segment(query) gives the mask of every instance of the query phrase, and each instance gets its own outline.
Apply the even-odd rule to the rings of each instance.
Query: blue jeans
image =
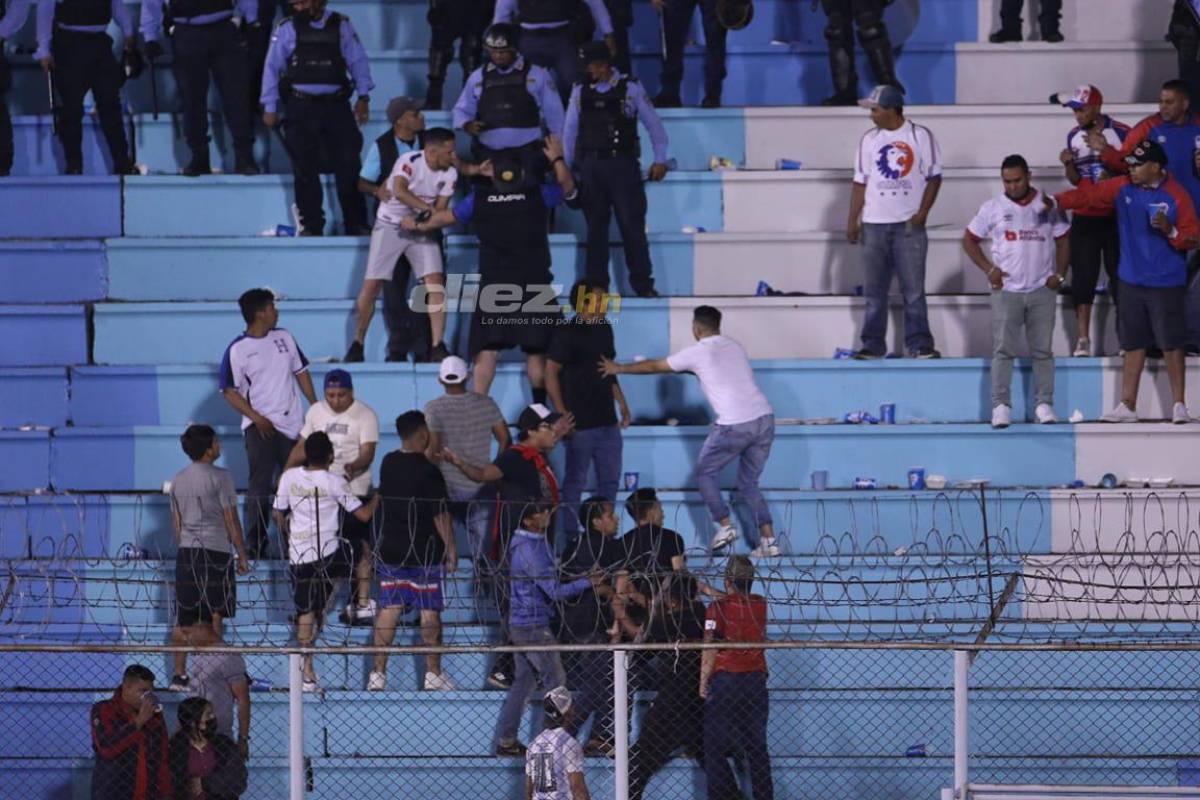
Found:
[[[580,501],[590,467],[595,466],[597,494],[615,501],[619,486],[622,463],[623,441],[619,424],[575,431],[566,441],[566,455],[562,493],[564,520],[564,529],[568,534],[577,531],[579,527],[578,513]]]
[[[759,486],[759,479],[770,453],[775,433],[774,415],[770,414],[751,421],[734,425],[714,425],[705,440],[698,459],[696,479],[700,493],[714,521],[718,522],[730,515],[730,508],[723,500],[717,478],[720,471],[735,458],[739,460],[737,476],[737,489],[751,509],[755,528],[773,520]]]
[[[498,741],[504,745],[516,741],[521,720],[536,681],[540,679],[542,686],[546,690],[566,685],[566,677],[559,653],[554,651],[517,653],[515,657],[515,676],[501,709],[497,729]],[[556,639],[547,626],[521,627],[509,628],[510,637],[513,645],[556,645]]]
[[[926,230],[903,223],[880,224],[863,223],[861,231],[865,277],[864,290],[866,313],[861,338],[864,350],[879,356],[887,355],[888,294],[893,275],[898,278],[904,302],[905,347],[909,354],[934,346],[933,338],[929,328],[925,289],[925,266],[928,244]]]
[[[735,673],[718,672],[710,679],[709,694],[704,707],[704,763],[708,800],[732,800],[739,797],[736,781],[729,767],[728,758],[732,755],[743,755],[751,780],[753,800],[773,800],[773,783],[766,739],[769,707],[765,672]]]

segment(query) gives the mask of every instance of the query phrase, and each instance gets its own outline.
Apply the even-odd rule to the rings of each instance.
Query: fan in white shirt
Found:
[[[584,755],[581,745],[566,729],[570,724],[573,716],[571,693],[562,685],[547,692],[544,699],[545,728],[530,744],[526,752],[525,771],[525,800],[588,800],[589,794],[583,771]]]

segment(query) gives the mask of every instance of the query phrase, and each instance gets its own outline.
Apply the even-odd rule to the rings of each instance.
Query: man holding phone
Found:
[[[135,663],[125,670],[121,684],[110,699],[93,704],[90,715],[93,748],[95,755],[92,779],[92,797],[96,800],[166,800],[173,797],[171,775],[168,763],[168,735],[161,704],[153,691],[155,676],[146,666]]]

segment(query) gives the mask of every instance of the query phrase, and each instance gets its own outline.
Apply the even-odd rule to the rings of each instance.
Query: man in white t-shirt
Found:
[[[525,800],[586,800],[590,797],[584,774],[584,752],[578,741],[568,731],[573,715],[573,703],[571,694],[565,686],[558,686],[545,693],[543,702],[544,716],[544,729],[530,744],[525,755]]]
[[[454,133],[447,128],[435,128],[425,131],[422,150],[402,154],[397,160],[388,179],[391,198],[379,206],[371,239],[365,278],[356,302],[356,334],[344,360],[357,363],[364,359],[364,342],[383,282],[391,279],[397,262],[402,255],[408,258],[416,278],[425,285],[432,340],[430,359],[439,361],[450,354],[443,342],[446,324],[443,266],[440,237],[404,230],[400,223],[406,218],[427,219],[433,211],[445,209],[454,193],[457,177]]]
[[[854,357],[861,359],[884,358],[887,354],[888,296],[893,276],[898,279],[904,304],[905,352],[913,358],[939,358],[929,326],[925,290],[925,267],[927,248],[926,222],[941,185],[940,150],[930,130],[905,119],[903,112],[904,94],[895,86],[881,85],[858,104],[869,109],[874,126],[862,136],[857,150],[846,237],[850,244],[863,244],[865,316],[861,337],[862,347]]]
[[[346,370],[336,369],[326,373],[323,386],[325,399],[309,407],[300,436],[286,465],[290,468],[304,463],[304,447],[307,437],[318,431],[327,433],[334,447],[334,460],[330,471],[347,479],[352,492],[365,503],[371,491],[371,470],[379,437],[379,418],[370,406],[355,399],[352,377]],[[376,606],[370,597],[373,560],[373,527],[371,523],[361,523],[351,515],[344,519],[343,535],[351,544],[354,550],[356,583],[350,604],[342,614],[346,624],[372,624]]]
[[[242,428],[249,465],[248,493],[246,500],[246,544],[252,559],[265,556],[268,549],[268,528],[270,516],[270,496],[275,487],[275,475],[284,469],[303,423],[302,393],[311,404],[316,402],[308,361],[289,332],[276,326],[279,318],[273,293],[266,288],[246,290],[238,300],[247,328],[226,348],[219,371],[219,388],[228,404],[242,415]]]
[[[349,545],[340,535],[341,510],[365,523],[371,519],[380,503],[377,494],[365,504],[353,493],[345,478],[328,471],[334,460],[334,445],[327,434],[317,431],[306,438],[304,466],[287,469],[281,477],[273,505],[279,529],[288,531],[288,554],[297,628],[297,642],[308,647],[314,642],[330,600],[336,591],[338,582],[349,573]],[[318,686],[311,655],[303,659],[303,688],[305,692],[316,691]]]
[[[1040,192],[1031,186],[1029,166],[1021,155],[1009,155],[1000,167],[1004,193],[985,202],[966,228],[962,247],[970,259],[986,274],[993,290],[992,426],[1001,429],[1011,425],[1011,396],[1012,364],[1022,328],[1032,356],[1037,423],[1057,423],[1053,407],[1054,375],[1052,340],[1058,293],[1068,267],[1070,224],[1061,210],[1047,211]],[[991,241],[990,261],[980,244],[985,238]]]
[[[696,466],[697,486],[718,529],[711,544],[714,551],[728,547],[739,535],[732,522],[730,508],[723,498],[717,481],[719,472],[734,459],[738,459],[737,488],[750,509],[761,536],[751,554],[756,557],[774,557],[780,554],[775,538],[771,514],[759,487],[759,479],[771,451],[775,430],[773,409],[755,381],[752,367],[744,348],[735,340],[720,333],[721,312],[712,306],[699,306],[694,311],[692,328],[696,343],[665,358],[621,364],[602,357],[599,366],[603,375],[692,372],[699,379],[702,390],[717,418],[702,447]]]

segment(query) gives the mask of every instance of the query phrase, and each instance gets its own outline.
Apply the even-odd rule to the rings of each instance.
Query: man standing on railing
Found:
[[[766,738],[769,712],[769,699],[766,685],[767,669],[764,649],[703,650],[698,693],[704,700],[704,762],[709,800],[730,800],[739,796],[735,779],[729,767],[728,758],[739,751],[744,755],[751,781],[753,800],[773,800],[773,782]],[[747,556],[733,555],[727,563],[725,573],[726,595],[707,608],[704,643],[723,641],[733,643],[766,641],[767,603],[764,597],[751,593],[756,571]]]
[[[125,670],[121,684],[110,699],[93,704],[90,715],[92,743],[95,756],[92,777],[91,800],[169,800],[173,797],[171,776],[168,761],[168,733],[160,702],[153,691],[154,675],[147,667],[135,663]]]

